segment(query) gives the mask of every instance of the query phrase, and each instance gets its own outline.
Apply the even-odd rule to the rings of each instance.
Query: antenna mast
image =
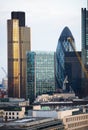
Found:
[[[87,1],[87,11],[88,9],[88,0]]]

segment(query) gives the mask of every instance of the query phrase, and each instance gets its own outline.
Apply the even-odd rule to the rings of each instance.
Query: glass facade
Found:
[[[54,63],[55,57],[54,52],[28,52],[27,55],[27,98],[28,98],[32,101],[34,100],[36,96],[43,94],[49,93],[50,94],[54,92],[55,92],[55,64],[54,66],[55,61]]]
[[[82,8],[81,11],[82,17],[81,22],[82,20],[82,30],[81,28],[82,32],[82,63],[83,67],[82,68],[82,87],[81,85],[82,89],[82,97],[84,97],[88,96],[88,9],[84,8]]]
[[[81,60],[81,52],[77,52],[74,51],[70,52],[65,52],[65,75],[67,75],[67,81],[68,79],[67,85],[66,83],[64,87],[66,88],[65,92],[73,92],[74,91],[76,95],[80,97],[81,95],[81,65],[79,61],[79,58],[80,58]],[[78,55],[79,57],[78,59]]]
[[[35,94],[35,86],[36,88],[35,84],[36,86],[35,79],[35,52],[28,52],[27,55],[27,83],[26,87],[27,85],[26,90],[26,94],[27,100],[29,98],[30,99],[30,103],[32,103],[34,100],[36,95]]]
[[[9,19],[8,24],[8,38],[9,36],[8,41],[8,87],[9,85],[8,94],[9,94],[13,97],[19,95],[19,85],[18,87],[19,81],[18,75],[19,71],[19,22],[18,20],[14,20],[10,21]],[[12,36],[13,33],[13,38]],[[12,43],[13,41],[13,45]]]
[[[84,10],[82,7],[82,61],[85,67],[88,66],[88,9],[87,11],[85,7]],[[82,77],[84,77],[85,74],[83,73],[85,72],[83,69],[82,73]]]
[[[73,42],[75,42],[73,37],[68,27],[65,27],[61,34],[60,38],[59,38],[57,47],[56,52],[56,76],[55,74],[56,81],[56,85],[57,91],[62,91],[63,83],[66,77],[65,68],[65,52],[70,52],[74,51],[75,47],[75,43]]]

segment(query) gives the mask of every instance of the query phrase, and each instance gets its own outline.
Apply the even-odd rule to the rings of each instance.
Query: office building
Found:
[[[82,20],[82,27],[81,25],[82,29],[81,28],[82,32],[82,62],[83,66],[82,71],[82,90],[83,94],[82,92],[83,96],[82,94],[83,97],[88,96],[88,10],[86,8],[82,8],[81,11],[82,17],[81,22]]]
[[[64,82],[67,77],[66,73],[65,72],[65,53],[68,52],[74,52],[75,50],[75,42],[74,37],[73,37],[71,32],[68,27],[65,27],[62,32],[60,38],[59,38],[57,47],[56,52],[56,76],[55,74],[56,81],[56,85],[57,91],[62,92],[63,86],[64,86]]]
[[[85,67],[87,67],[88,63],[88,11],[85,7],[83,10],[83,7],[81,11],[82,13],[82,61]],[[85,75],[84,71],[83,73],[82,71],[82,77],[86,76]]]
[[[7,21],[7,30],[8,36],[7,34],[8,42],[8,46],[7,44],[8,50],[8,96],[11,97],[21,98],[25,98],[26,94],[26,51],[27,51],[31,50],[30,39],[30,28],[25,26],[25,13],[23,12],[13,12],[11,13],[12,17],[11,19]]]
[[[53,94],[51,93],[55,92],[55,63],[54,65],[55,57],[54,52],[28,52],[27,55],[27,98],[29,98],[31,104],[34,100],[36,96],[37,97],[39,95],[48,93],[49,94]]]
[[[81,56],[81,52],[76,51],[75,45],[75,41],[73,36],[71,32],[68,27],[65,27],[61,34],[60,38],[59,38],[57,47],[56,52],[56,71],[55,75],[56,79],[56,87],[57,91],[61,92],[62,94],[62,92],[69,93],[67,92],[73,93],[74,91],[76,95],[80,97],[81,97],[82,94],[80,93],[82,92],[81,87],[81,73],[82,69]]]
[[[75,92],[76,96],[82,97],[80,96],[82,95],[81,92],[82,94],[81,90],[82,92],[81,87],[81,81],[82,77],[81,79],[81,73],[82,69],[80,61],[81,57],[81,52],[79,51],[80,52],[74,51],[72,52],[66,52],[65,55],[65,59],[64,57],[65,61],[65,74],[67,77],[67,81],[69,82],[64,83],[64,88],[65,86],[64,90],[65,88],[65,92],[70,92],[70,94],[73,90]]]

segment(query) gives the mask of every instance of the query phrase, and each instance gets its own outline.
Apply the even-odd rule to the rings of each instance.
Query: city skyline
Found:
[[[87,1],[81,0],[67,0],[64,4],[65,0],[59,1],[61,0],[35,0],[37,1],[31,0],[26,0],[26,2],[23,0],[16,1],[18,0],[12,1],[11,0],[7,1],[3,0],[3,1],[0,0],[1,1],[0,14],[0,20],[1,24],[0,31],[1,36],[0,39],[1,44],[0,45],[0,51],[2,56],[0,56],[0,80],[5,77],[5,73],[2,71],[1,67],[3,67],[6,71],[7,73],[7,19],[8,19],[12,18],[10,17],[11,11],[24,11],[26,14],[26,25],[30,27],[31,29],[31,38],[32,50],[37,50],[56,51],[57,43],[61,32],[65,26],[68,26],[74,36],[76,44],[77,49],[80,50],[81,48],[81,8],[84,7],[82,8],[86,7]]]

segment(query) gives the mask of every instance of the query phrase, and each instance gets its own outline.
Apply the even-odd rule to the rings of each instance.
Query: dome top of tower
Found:
[[[59,39],[62,43],[63,41],[69,39],[67,38],[71,38],[74,42],[74,38],[69,28],[67,27],[65,27],[62,32]]]

